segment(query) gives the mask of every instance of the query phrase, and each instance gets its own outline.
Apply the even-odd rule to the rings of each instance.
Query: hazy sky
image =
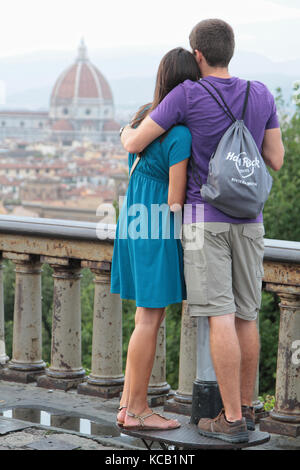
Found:
[[[264,53],[268,53],[270,58],[276,57],[275,52],[278,48],[278,60],[300,57],[299,47],[292,48],[294,41],[287,42],[286,55],[280,42],[287,40],[292,28],[297,38],[300,24],[300,0],[211,0],[204,2],[197,0],[46,0],[9,0],[2,3],[0,25],[0,58],[41,50],[74,50],[78,45],[80,39],[83,35],[89,49],[135,45],[151,46],[169,44],[188,46],[188,35],[193,26],[203,18],[216,17],[226,20],[235,28],[238,48],[258,52],[260,39],[265,44]],[[270,37],[265,33],[278,22],[280,34],[276,35],[270,30]]]

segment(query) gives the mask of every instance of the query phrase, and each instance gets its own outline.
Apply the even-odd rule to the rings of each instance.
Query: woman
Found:
[[[186,298],[186,294],[183,271],[183,259],[181,242],[174,222],[182,215],[180,210],[185,202],[186,170],[191,151],[191,134],[185,126],[177,125],[150,144],[142,153],[141,157],[130,178],[126,196],[120,214],[117,226],[112,263],[111,292],[120,294],[122,299],[134,299],[136,303],[135,328],[129,342],[124,386],[117,418],[117,423],[127,429],[173,429],[180,426],[177,420],[168,419],[161,415],[150,410],[147,400],[147,390],[154,361],[158,331],[165,315],[165,307],[170,304],[180,302]],[[131,125],[135,128],[154,109],[173,88],[187,79],[195,81],[201,77],[198,66],[192,54],[183,48],[175,48],[163,57],[158,70],[153,103],[146,105],[139,110]],[[129,154],[129,169],[131,169],[137,155]]]

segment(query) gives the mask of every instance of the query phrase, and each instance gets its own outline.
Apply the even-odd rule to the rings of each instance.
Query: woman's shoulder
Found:
[[[175,126],[171,128],[172,129],[168,132],[168,136],[173,137],[185,138],[189,140],[193,139],[192,138],[190,130],[185,125],[179,124]]]
[[[192,136],[190,131],[187,127],[182,124],[177,124],[177,125],[171,128],[168,132],[166,136],[163,141],[163,147],[166,149],[173,148],[174,145],[184,147],[193,145],[192,144]]]

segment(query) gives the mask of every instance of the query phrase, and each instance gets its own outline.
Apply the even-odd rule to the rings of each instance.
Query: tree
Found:
[[[300,202],[299,198],[300,190],[300,99],[296,99],[296,108],[294,113],[291,118],[287,111],[287,105],[283,99],[281,89],[278,87],[276,101],[281,124],[282,135],[285,151],[284,165],[279,172],[270,171],[273,178],[273,185],[271,193],[264,210],[264,220],[266,232],[266,238],[286,240],[300,241]]]
[[[295,100],[295,109],[291,117],[290,104],[284,101],[281,89],[277,89],[276,103],[280,120],[285,153],[284,165],[279,172],[270,171],[273,178],[273,185],[271,193],[264,209],[264,219],[266,238],[284,240],[300,241],[300,201],[299,197],[300,189],[300,107],[299,84],[295,90],[297,95]],[[260,368],[260,393],[274,393],[275,385],[277,354],[279,322],[280,315],[277,296],[263,291],[262,306],[260,313],[260,329],[261,345]]]

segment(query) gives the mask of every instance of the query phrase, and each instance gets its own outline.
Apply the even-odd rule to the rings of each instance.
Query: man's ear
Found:
[[[202,53],[201,51],[200,53],[200,51],[196,49],[194,52],[194,55],[196,60],[199,66],[202,62],[204,57]]]

